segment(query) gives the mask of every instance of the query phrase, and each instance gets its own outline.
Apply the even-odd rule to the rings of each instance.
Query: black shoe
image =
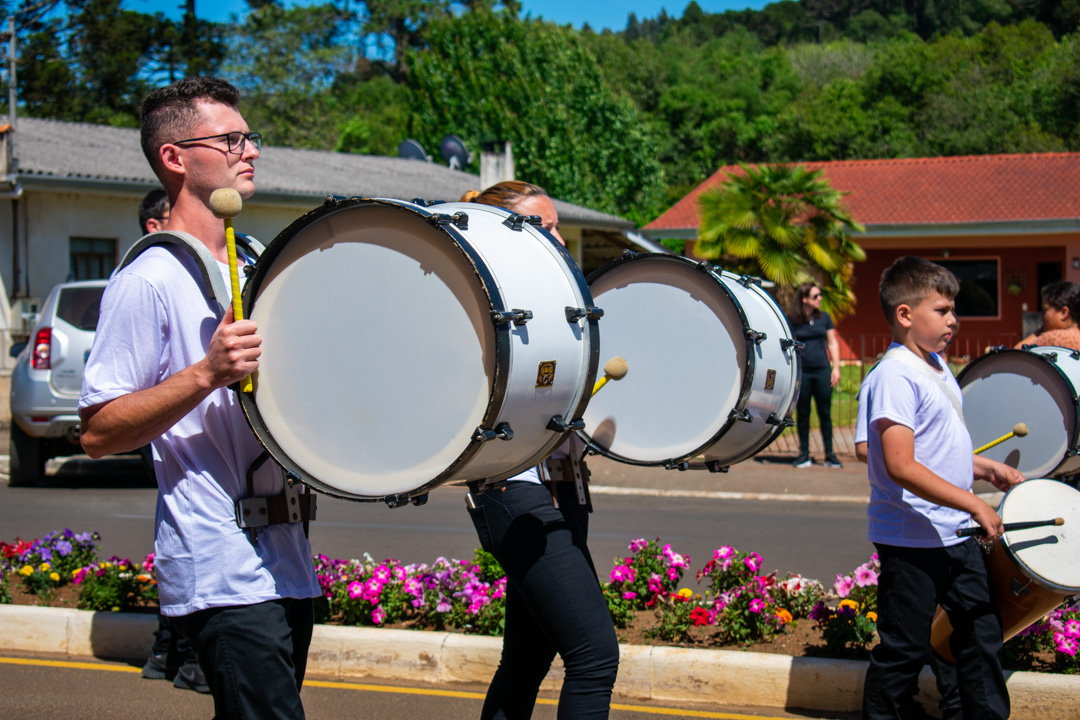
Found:
[[[201,693],[209,693],[210,691],[204,674],[199,666],[196,662],[190,662],[182,665],[176,675],[174,681],[174,686],[178,688],[194,690]]]
[[[825,456],[824,466],[828,468],[843,468],[843,465],[833,453],[830,453]]]
[[[167,670],[167,657],[165,653],[160,654],[151,654],[142,669],[142,677],[149,679],[168,679]]]
[[[793,463],[794,468],[805,468],[810,466],[813,464],[813,460],[809,454],[810,453],[801,452],[797,457]]]

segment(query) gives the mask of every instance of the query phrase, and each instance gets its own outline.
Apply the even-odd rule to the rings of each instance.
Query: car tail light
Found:
[[[32,348],[32,354],[31,359],[33,368],[38,369],[50,369],[51,365],[51,328],[46,327],[38,330],[35,336]]]

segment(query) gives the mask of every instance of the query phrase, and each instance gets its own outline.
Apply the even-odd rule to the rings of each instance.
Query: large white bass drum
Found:
[[[245,315],[256,322],[264,342],[254,392],[239,394],[250,425],[271,456],[294,477],[323,492],[347,499],[419,504],[430,489],[446,483],[505,479],[537,464],[559,445],[583,413],[598,364],[597,310],[580,269],[556,240],[522,216],[489,206],[466,203],[429,205],[382,199],[328,198],[325,204],[295,221],[266,248],[247,282],[243,299]]]
[[[996,348],[970,362],[957,376],[963,395],[964,416],[974,447],[979,448],[1009,434],[1018,423],[1026,424],[1027,435],[1011,437],[979,454],[1015,468],[1026,478],[1059,477],[1080,472],[1080,423],[1078,419],[1078,392],[1080,388],[1080,352],[1061,347],[1032,346],[1024,350]]]
[[[626,360],[628,372],[621,380],[605,384],[586,409],[583,435],[593,450],[626,464],[686,468],[697,457],[711,470],[720,471],[761,451],[790,425],[799,384],[798,342],[794,340],[787,318],[755,278],[734,275],[708,264],[673,255],[628,253],[593,272],[588,278],[594,299],[605,311],[600,351],[603,359],[620,356]]]

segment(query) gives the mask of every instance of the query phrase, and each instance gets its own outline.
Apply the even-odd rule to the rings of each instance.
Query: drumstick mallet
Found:
[[[214,191],[210,197],[210,206],[215,217],[223,220],[225,229],[232,296],[232,303],[234,314],[234,321],[244,320],[241,298],[235,236],[232,219],[240,214],[242,209],[242,199],[238,191],[232,188],[221,188]],[[253,383],[250,375],[244,378],[240,384],[241,392],[253,392]]]
[[[990,442],[974,450],[974,454],[979,454],[986,450],[991,448],[1013,437],[1023,437],[1027,435],[1029,431],[1025,423],[1019,423],[1014,426],[1013,430],[1005,435]]]
[[[608,361],[604,367],[604,376],[597,380],[592,391],[593,396],[610,380],[619,381],[628,373],[628,365],[626,360],[620,356],[615,356]]]
[[[1003,528],[1005,532],[1050,526],[1061,526],[1065,524],[1064,518],[1056,518],[1054,519],[1039,521],[1028,521],[1009,523],[1004,523]],[[980,526],[956,530],[956,537],[966,537],[986,534],[985,529]]]

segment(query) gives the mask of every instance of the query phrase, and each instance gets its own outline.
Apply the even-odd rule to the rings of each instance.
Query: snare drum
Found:
[[[1080,593],[1080,565],[1076,562],[1080,549],[1080,491],[1057,480],[1042,478],[1025,481],[1008,490],[997,511],[1005,524],[1063,518],[1064,525],[1007,531],[993,546],[988,559],[988,572],[992,596],[1001,614],[1004,640],[1008,640],[1063,603],[1068,597]],[[936,653],[950,663],[956,662],[949,646],[952,627],[945,613],[939,608],[932,628],[931,643]]]
[[[684,467],[687,460],[701,455],[710,469],[721,470],[762,450],[789,424],[798,390],[799,372],[796,346],[786,317],[754,278],[738,276],[680,256],[630,253],[598,269],[588,279],[595,300],[605,311],[600,351],[603,359],[621,355],[629,366],[625,378],[608,384],[593,398],[585,412],[585,438],[595,450],[612,459],[635,465]]]
[[[1080,471],[1080,428],[1077,399],[1080,388],[1080,352],[1058,347],[1046,346],[1020,350],[998,348],[972,361],[956,378],[963,392],[965,421],[976,449],[1007,434],[1019,423],[1027,424],[1029,433],[1022,437],[1013,437],[981,453],[985,457],[999,461],[1016,468],[1027,478],[1060,477]]]
[[[457,203],[429,206],[392,200],[332,199],[292,223],[270,244],[257,263],[244,291],[244,313],[258,324],[263,343],[255,391],[239,395],[249,423],[274,460],[305,483],[328,494],[355,500],[383,500],[394,506],[445,483],[509,477],[537,464],[562,441],[586,405],[598,363],[597,311],[582,273],[559,242],[521,216],[486,205]]]

